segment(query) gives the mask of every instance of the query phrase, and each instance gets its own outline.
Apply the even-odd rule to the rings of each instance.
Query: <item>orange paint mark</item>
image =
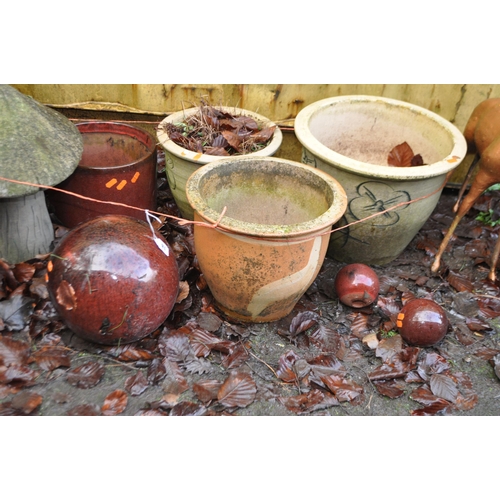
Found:
[[[109,188],[113,187],[118,181],[116,181],[118,180],[114,178],[112,179],[105,184],[106,187]]]
[[[116,189],[118,190],[122,190],[125,186],[127,183],[127,181],[126,180],[122,180],[118,185]]]
[[[450,157],[452,158],[447,159],[447,162],[451,163],[455,163],[456,162],[460,159],[459,157],[454,155],[454,156]]]
[[[397,320],[396,325],[398,328],[401,328],[403,325],[402,321]]]
[[[132,183],[135,183],[138,179],[140,175],[140,172],[136,172],[131,180]]]
[[[53,265],[52,261],[48,261],[47,265],[47,269],[50,273],[53,269]]]
[[[202,155],[202,153],[199,153],[193,157],[193,160],[197,161]]]
[[[398,320],[403,320],[405,316],[404,313],[399,313],[397,317]]]
[[[45,275],[45,282],[48,282],[49,280],[49,276],[47,272]]]

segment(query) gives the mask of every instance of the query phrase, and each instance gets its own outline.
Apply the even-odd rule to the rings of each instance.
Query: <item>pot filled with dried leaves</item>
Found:
[[[302,161],[328,173],[340,182],[348,195],[348,205],[345,215],[336,226],[338,230],[332,233],[328,255],[342,262],[384,265],[395,259],[406,247],[424,224],[434,209],[449,176],[465,157],[467,148],[466,141],[459,129],[442,117],[421,107],[401,101],[382,97],[355,95],[323,99],[303,108],[296,117],[294,128],[297,138],[303,146]]]
[[[201,223],[194,226],[194,244],[199,265],[218,307],[228,316],[238,321],[259,323],[278,320],[290,313],[295,305],[316,278],[325,258],[331,226],[344,214],[347,202],[345,192],[338,182],[327,174],[304,164],[278,158],[239,158],[213,161],[200,168],[188,179],[186,190],[188,200],[194,210],[194,221]]]
[[[183,110],[167,116],[158,126],[157,135],[160,144],[165,152],[166,174],[170,189],[182,216],[187,219],[193,220],[193,211],[186,198],[185,188],[187,179],[198,168],[210,162],[233,156],[242,157],[265,157],[274,155],[281,145],[283,137],[280,129],[267,118],[257,113],[234,107],[212,106],[203,102],[199,106]]]

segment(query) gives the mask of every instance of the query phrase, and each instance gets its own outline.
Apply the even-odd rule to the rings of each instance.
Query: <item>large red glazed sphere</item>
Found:
[[[102,344],[128,343],[139,340],[155,330],[165,321],[175,304],[179,287],[179,275],[175,255],[162,235],[151,228],[147,223],[128,216],[108,215],[93,219],[74,228],[62,239],[55,249],[48,264],[48,287],[51,300],[65,324],[77,335],[87,340]]]
[[[397,317],[397,326],[401,336],[408,344],[420,347],[426,347],[434,345],[443,339],[446,334],[448,327],[448,320],[445,312],[441,306],[432,300],[424,299],[413,299],[404,305]]]
[[[370,305],[377,299],[380,287],[379,279],[373,268],[361,263],[355,263],[347,265],[340,269],[336,276],[334,283],[335,292],[342,303],[354,308],[361,308]]]

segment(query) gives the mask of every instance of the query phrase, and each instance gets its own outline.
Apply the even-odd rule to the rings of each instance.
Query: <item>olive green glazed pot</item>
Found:
[[[345,215],[335,226],[338,230],[331,234],[328,255],[339,261],[349,263],[360,262],[370,265],[384,265],[398,257],[420,230],[436,206],[449,174],[460,164],[466,155],[467,147],[464,136],[453,124],[436,114],[413,104],[382,97],[356,95],[329,98],[318,101],[301,110],[295,120],[294,129],[297,138],[303,146],[302,161],[331,175],[344,187],[348,198],[348,206]],[[405,141],[415,153],[422,156],[424,165],[408,167],[389,166],[387,159],[391,150]]]

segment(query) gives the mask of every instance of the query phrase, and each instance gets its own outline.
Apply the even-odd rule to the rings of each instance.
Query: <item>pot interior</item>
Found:
[[[358,161],[376,165],[388,165],[387,158],[390,151],[396,146],[404,142],[408,143],[415,155],[420,153],[425,164],[429,165],[440,161],[452,152],[454,141],[451,132],[430,116],[416,109],[382,101],[352,101],[332,103],[320,109],[312,115],[309,123],[310,131],[314,137],[326,147],[339,154]]]
[[[83,124],[78,127],[83,136],[83,153],[78,167],[97,168],[118,167],[132,164],[142,160],[154,152],[154,142],[150,140],[146,133],[134,128],[110,124],[107,130],[101,123],[99,128],[89,126],[92,124]]]
[[[219,213],[227,206],[225,216],[247,223],[262,225],[288,225],[304,223],[320,216],[328,210],[333,201],[333,192],[325,181],[306,170],[295,168],[279,163],[269,162],[264,165],[248,162],[241,168],[235,168],[230,161],[228,164],[211,171],[200,181],[199,189],[201,197],[209,208]]]

